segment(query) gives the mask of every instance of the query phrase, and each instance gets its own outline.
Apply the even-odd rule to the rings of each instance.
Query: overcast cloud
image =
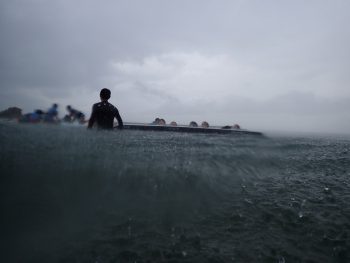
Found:
[[[246,129],[267,130],[315,131],[350,133],[350,15],[350,1],[344,0],[275,1],[187,0],[107,1],[41,0],[0,0],[0,110],[15,105],[28,112],[36,108],[46,109],[54,102],[59,102],[62,117],[65,113],[65,105],[70,104],[90,115],[91,104],[98,101],[99,89],[106,87],[112,90],[111,102],[119,108],[124,121],[150,122],[157,116],[165,118],[167,122],[175,120],[179,123],[187,123],[192,120],[199,122],[206,120],[211,124],[220,125],[238,123]]]

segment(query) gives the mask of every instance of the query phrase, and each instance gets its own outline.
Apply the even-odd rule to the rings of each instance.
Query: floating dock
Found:
[[[208,127],[210,128],[196,127],[183,126],[179,125],[177,126],[163,125],[141,124],[134,124],[128,123],[124,124],[124,129],[131,130],[157,131],[180,132],[191,133],[195,133],[218,134],[247,134],[263,136],[263,133],[254,131],[251,131],[243,129],[235,129],[233,128],[229,129],[217,127]]]

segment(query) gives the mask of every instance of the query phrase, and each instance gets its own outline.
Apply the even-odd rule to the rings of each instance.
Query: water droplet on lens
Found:
[[[253,204],[253,200],[252,202],[251,200],[246,198],[247,199],[244,199],[245,202],[251,204]]]

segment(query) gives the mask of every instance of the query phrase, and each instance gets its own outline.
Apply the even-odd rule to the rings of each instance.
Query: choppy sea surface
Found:
[[[1,121],[0,126],[0,195],[1,209],[0,262],[9,262],[237,262],[350,262],[350,140],[346,138],[321,136],[238,136],[136,131],[120,131],[106,132],[88,131],[82,127],[19,124]]]

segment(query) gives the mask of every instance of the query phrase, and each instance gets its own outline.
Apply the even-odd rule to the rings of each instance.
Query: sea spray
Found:
[[[147,262],[185,261],[190,262],[229,262],[233,260],[240,262],[284,262],[307,261],[324,262],[335,261],[344,262],[349,259],[348,251],[350,231],[350,163],[349,158],[350,140],[335,138],[278,137],[260,138],[249,136],[237,136],[135,131],[119,131],[105,132],[87,131],[84,127],[52,125],[29,125],[6,122],[0,122],[1,153],[0,158],[2,215],[1,219],[2,233],[1,237],[2,259],[9,262]]]

